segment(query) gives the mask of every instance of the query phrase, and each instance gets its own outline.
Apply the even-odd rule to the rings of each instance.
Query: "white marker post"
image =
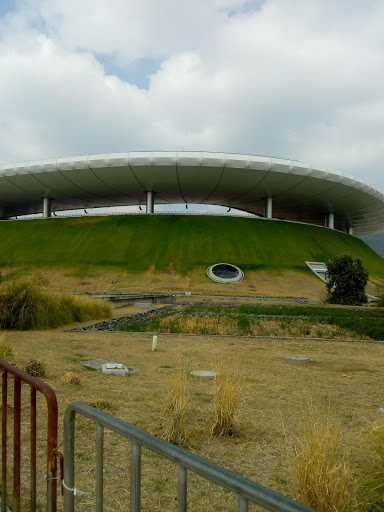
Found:
[[[152,345],[152,351],[156,351],[157,349],[157,337],[158,339],[157,335],[155,335],[153,336]]]

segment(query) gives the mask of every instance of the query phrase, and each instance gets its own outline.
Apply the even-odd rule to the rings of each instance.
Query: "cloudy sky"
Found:
[[[85,154],[147,150],[199,150],[246,153],[295,159],[355,175],[380,188],[384,188],[384,1],[378,0],[0,0],[0,165],[28,160]]]

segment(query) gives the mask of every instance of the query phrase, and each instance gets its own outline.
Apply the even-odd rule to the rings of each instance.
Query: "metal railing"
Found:
[[[23,381],[29,385],[30,393],[30,511],[35,512],[37,503],[36,485],[37,455],[36,443],[37,437],[37,418],[36,395],[37,391],[45,396],[48,411],[47,430],[47,467],[46,478],[47,482],[46,499],[46,512],[56,512],[56,474],[57,466],[56,457],[61,455],[57,450],[58,412],[56,396],[52,388],[43,382],[33,377],[7,362],[0,360],[0,367],[2,371],[2,447],[1,492],[1,512],[7,512],[7,473],[8,453],[7,449],[8,427],[8,375],[14,378],[13,389],[13,498],[12,512],[20,512],[21,484],[21,385]]]
[[[177,464],[178,468],[178,512],[187,512],[187,473],[190,471],[238,495],[238,512],[248,512],[248,503],[253,503],[261,506],[267,510],[278,512],[309,512],[313,510],[284,496],[214,464],[198,456],[171,444],[121,420],[81,402],[73,402],[66,409],[64,420],[64,455],[65,459],[64,474],[64,512],[73,512],[75,504],[74,498],[75,490],[74,472],[75,418],[77,413],[93,421],[96,425],[96,512],[103,512],[103,476],[104,428],[108,428],[114,432],[130,440],[131,446],[130,481],[130,512],[141,512],[141,448],[144,447]]]

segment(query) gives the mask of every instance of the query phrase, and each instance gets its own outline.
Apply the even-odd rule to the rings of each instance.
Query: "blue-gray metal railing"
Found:
[[[96,425],[96,512],[103,512],[103,445],[104,427],[130,440],[131,444],[130,487],[130,512],[140,512],[141,474],[141,447],[144,447],[177,464],[178,468],[178,512],[187,512],[187,472],[190,471],[238,495],[238,512],[248,512],[248,503],[253,503],[275,512],[309,512],[313,510],[282,495],[238,475],[185,450],[171,444],[121,420],[81,402],[73,402],[66,409],[64,420],[64,457],[65,461],[64,470],[64,512],[74,512],[74,491],[75,487],[74,472],[75,417],[77,413],[93,421]]]

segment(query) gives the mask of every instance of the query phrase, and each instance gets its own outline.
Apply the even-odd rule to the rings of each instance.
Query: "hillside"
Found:
[[[83,283],[88,283],[92,277],[103,278],[104,286],[117,275],[123,287],[154,289],[194,287],[192,280],[197,279],[195,289],[205,288],[235,292],[245,287],[247,280],[240,285],[219,285],[210,281],[205,275],[205,269],[215,262],[228,262],[240,266],[248,278],[248,293],[256,293],[260,287],[256,285],[263,277],[274,275],[278,280],[285,273],[293,272],[309,279],[315,287],[319,285],[306,266],[305,261],[327,261],[336,255],[345,253],[360,257],[374,279],[384,279],[384,261],[360,239],[335,231],[315,226],[278,221],[236,217],[180,215],[121,215],[117,216],[105,216],[24,220],[0,222],[0,267],[5,275],[10,269],[58,272],[67,277],[77,277]]]

